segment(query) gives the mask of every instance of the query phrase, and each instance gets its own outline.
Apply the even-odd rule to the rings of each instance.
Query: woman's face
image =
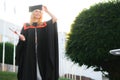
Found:
[[[43,14],[41,10],[37,9],[36,10],[35,9],[33,13],[34,17],[34,18],[38,19],[42,17],[42,13]]]

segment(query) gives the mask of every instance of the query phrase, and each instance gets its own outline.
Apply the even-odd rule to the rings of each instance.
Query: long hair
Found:
[[[33,21],[34,23],[36,19],[34,13],[36,10],[34,10],[31,15],[30,20],[30,25],[32,25]],[[39,26],[42,22],[43,15],[42,17],[43,14],[41,12],[41,17],[39,18],[37,22]]]

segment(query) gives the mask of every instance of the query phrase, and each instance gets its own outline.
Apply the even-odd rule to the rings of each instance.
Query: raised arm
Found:
[[[46,6],[43,6],[43,10],[52,18],[52,22],[55,23],[57,20],[57,18],[48,10]]]

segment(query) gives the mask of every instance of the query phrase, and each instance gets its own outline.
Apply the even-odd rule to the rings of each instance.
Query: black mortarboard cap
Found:
[[[29,6],[29,12],[31,12],[35,10],[35,9],[39,9],[42,10],[42,5],[36,5],[34,6]]]

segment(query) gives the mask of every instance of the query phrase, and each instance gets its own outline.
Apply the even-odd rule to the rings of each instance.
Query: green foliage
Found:
[[[5,45],[5,63],[9,64],[13,64],[13,51],[14,45],[12,43],[6,42]],[[0,43],[0,64],[2,62],[3,50],[3,43]]]
[[[79,63],[80,66],[85,65],[89,68],[89,67],[93,67],[98,71],[105,71],[109,72],[109,75],[113,73],[118,72],[120,75],[120,65],[119,60],[120,62],[120,56],[114,56],[109,53],[109,50],[114,49],[120,48],[120,1],[115,1],[112,1],[104,3],[100,3],[92,6],[88,9],[84,9],[76,18],[74,22],[71,27],[71,33],[67,36],[69,36],[68,39],[66,46],[66,54],[73,62],[78,63]],[[119,77],[120,79],[120,76]]]

